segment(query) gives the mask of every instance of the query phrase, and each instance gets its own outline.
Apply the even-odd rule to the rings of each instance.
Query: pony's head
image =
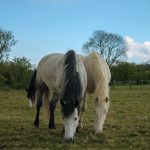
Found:
[[[33,107],[35,104],[35,91],[31,90],[26,88],[25,90],[26,90],[27,95],[26,95],[29,101],[29,107]]]
[[[69,101],[67,102],[63,102],[65,101],[61,100],[62,112],[63,123],[64,125],[63,132],[63,136],[65,140],[69,142],[69,141],[72,142],[74,141],[74,137],[78,123],[78,104],[69,103]]]
[[[76,55],[74,51],[72,50],[68,52],[67,52],[65,57],[64,64],[64,70],[65,74],[64,79],[64,86],[62,94],[61,100],[60,100],[62,108],[62,115],[64,126],[64,133],[63,135],[65,140],[68,141],[73,141],[74,139],[74,137],[78,123],[78,110],[81,98],[82,90],[81,82],[79,72],[77,72],[76,67],[77,63],[80,63],[76,61]]]
[[[104,88],[100,88],[100,90],[96,91],[94,98],[94,129],[95,133],[102,133],[103,125],[105,120],[108,113],[110,101],[109,103],[108,85],[106,88],[102,87]]]

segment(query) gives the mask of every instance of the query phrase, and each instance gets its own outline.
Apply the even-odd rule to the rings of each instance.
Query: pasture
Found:
[[[144,86],[143,90],[139,88],[141,87],[134,86],[131,90],[127,87],[119,87],[110,90],[110,106],[109,113],[106,119],[104,126],[103,133],[99,135],[93,135],[92,129],[93,127],[93,119],[92,98],[92,94],[88,98],[88,107],[85,114],[84,119],[84,127],[81,131],[76,134],[75,138],[75,142],[72,144],[66,143],[63,139],[61,135],[62,125],[62,121],[60,113],[60,104],[57,105],[55,116],[56,128],[55,130],[49,130],[47,124],[42,108],[40,115],[40,127],[36,129],[33,125],[34,118],[35,112],[33,108],[29,108],[27,99],[25,91],[19,90],[1,90],[0,93],[0,149],[37,149],[68,150],[101,150],[99,149],[106,150],[127,150],[142,150],[150,149],[150,86]]]

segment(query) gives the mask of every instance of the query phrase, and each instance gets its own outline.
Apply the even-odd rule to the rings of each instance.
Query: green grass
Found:
[[[150,149],[150,86],[144,86],[143,90],[138,87],[134,86],[131,90],[127,87],[117,87],[111,90],[110,94],[111,102],[109,113],[105,121],[103,133],[99,135],[93,135],[92,129],[93,127],[93,123],[92,94],[88,100],[88,107],[84,119],[84,128],[80,132],[76,134],[75,139],[75,143],[73,144],[66,143],[63,139],[61,135],[62,123],[60,112],[60,105],[58,105],[56,112],[56,130],[48,130],[47,122],[43,114],[43,110],[41,110],[40,121],[40,127],[36,129],[33,125],[35,110],[28,107],[28,102],[25,96],[27,94],[23,91],[10,90],[6,91],[0,91],[0,149],[16,149],[20,150],[29,149],[39,149],[50,150],[48,149],[57,150],[59,149],[64,150],[101,150],[146,150]]]

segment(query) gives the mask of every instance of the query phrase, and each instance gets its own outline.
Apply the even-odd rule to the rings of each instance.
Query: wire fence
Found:
[[[131,89],[135,87],[141,88],[142,89],[146,86],[147,88],[147,85],[150,85],[150,80],[139,80],[135,81],[137,80],[122,81],[118,81],[114,80],[115,81],[111,81],[110,86],[112,89],[115,89],[121,86],[123,87],[127,87],[127,88]]]

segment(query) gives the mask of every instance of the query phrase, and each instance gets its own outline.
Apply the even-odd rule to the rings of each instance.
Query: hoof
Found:
[[[38,122],[34,122],[34,126],[37,127],[39,127],[39,123]]]
[[[53,124],[49,124],[49,129],[56,129],[55,125]]]
[[[96,136],[96,132],[93,130],[92,132],[94,136]]]

